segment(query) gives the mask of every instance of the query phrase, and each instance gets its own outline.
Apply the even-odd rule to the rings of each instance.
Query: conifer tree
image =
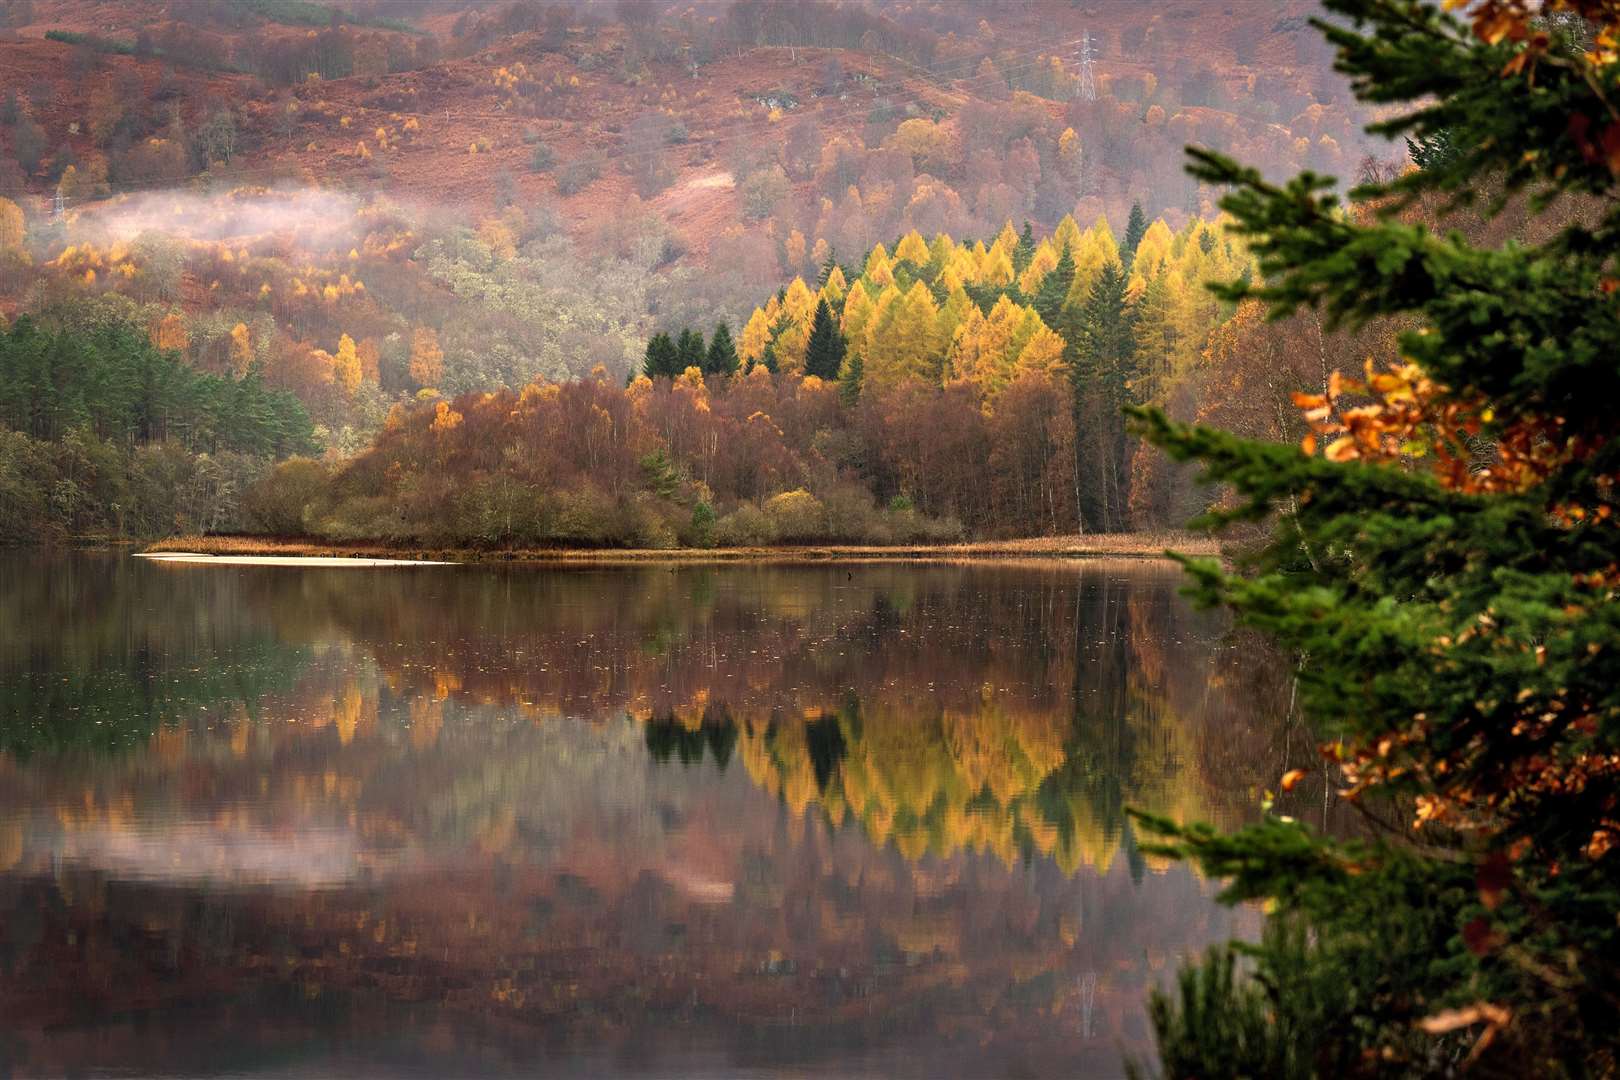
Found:
[[[826,258],[820,264],[817,277],[817,285],[818,289],[826,284],[832,272],[839,267],[835,248],[829,247]]]
[[[739,357],[731,334],[728,327],[723,321],[716,325],[714,333],[710,341],[702,366],[705,376],[730,376],[739,369]]]
[[[1191,858],[1227,882],[1226,900],[1265,903],[1271,925],[1238,974],[1230,951],[1218,951],[1150,1007],[1165,1076],[1612,1075],[1620,1055],[1620,819],[1620,536],[1614,484],[1620,465],[1613,404],[1620,396],[1620,299],[1610,275],[1620,250],[1620,158],[1613,154],[1620,64],[1613,49],[1581,47],[1541,13],[1573,8],[1576,29],[1606,43],[1620,35],[1620,14],[1611,3],[1469,2],[1472,27],[1425,0],[1325,0],[1335,22],[1321,25],[1356,93],[1386,116],[1371,131],[1456,147],[1401,177],[1353,192],[1361,207],[1346,213],[1327,178],[1306,173],[1280,186],[1214,152],[1192,151],[1197,179],[1233,188],[1221,204],[1259,260],[1259,275],[1219,291],[1229,302],[1252,297],[1280,318],[1310,306],[1332,326],[1391,320],[1402,326],[1398,364],[1305,389],[1294,398],[1313,431],[1300,446],[1257,442],[1136,412],[1147,437],[1234,492],[1209,522],[1278,520],[1272,544],[1239,573],[1199,560],[1188,564],[1201,599],[1223,602],[1298,659],[1298,700],[1323,749],[1326,773],[1375,825],[1356,839],[1334,839],[1279,813],[1234,834],[1143,817],[1167,841],[1148,850]],[[1413,198],[1458,199],[1500,214],[1508,191],[1535,212],[1581,202],[1533,242],[1488,245],[1401,218]]]
[[[1067,320],[1065,308],[1068,295],[1073,285],[1076,269],[1071,249],[1065,245],[1060,252],[1056,266],[1043,276],[1031,303],[1046,325],[1061,333],[1071,344],[1075,339]]]
[[[706,345],[701,331],[690,328],[684,328],[678,337],[676,346],[678,367],[674,374],[682,374],[689,367],[702,369],[706,355]]]
[[[1147,220],[1139,202],[1133,202],[1120,251],[1121,257],[1128,270],[1148,226]]]
[[[1026,220],[1023,225],[1023,229],[1013,250],[1012,259],[1015,273],[1022,274],[1029,265],[1036,248],[1031,223]]]
[[[829,381],[837,379],[842,368],[847,350],[846,342],[826,301],[822,300],[817,303],[805,357],[804,372],[806,376],[814,376]]]
[[[840,396],[844,406],[853,407],[858,401],[861,393],[864,376],[864,362],[859,353],[851,354],[840,378]]]
[[[1122,411],[1127,402],[1127,387],[1132,377],[1136,350],[1134,312],[1126,297],[1127,276],[1116,261],[1104,264],[1078,316],[1078,331],[1072,368],[1078,429],[1084,437],[1076,443],[1078,455],[1083,442],[1091,461],[1078,463],[1080,475],[1090,477],[1082,486],[1081,511],[1097,530],[1112,531],[1125,527],[1124,481],[1128,475],[1129,445],[1124,428]]]
[[[660,331],[650,337],[646,346],[642,373],[650,379],[665,378],[674,378],[684,369],[680,366],[680,354],[676,344],[666,332]]]

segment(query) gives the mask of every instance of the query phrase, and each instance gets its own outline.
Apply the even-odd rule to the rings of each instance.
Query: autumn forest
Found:
[[[9,0],[0,4],[0,1074],[1280,1077],[1613,1077],[1620,1073],[1620,364],[1620,6],[1613,0],[693,0]]]

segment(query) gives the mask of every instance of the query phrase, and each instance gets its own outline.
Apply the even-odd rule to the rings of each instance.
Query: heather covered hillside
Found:
[[[642,370],[650,338],[725,326],[746,368],[782,333],[783,375],[797,379],[815,313],[802,298],[861,275],[854,312],[830,296],[841,335],[892,283],[867,265],[915,236],[931,248],[923,284],[945,316],[914,344],[938,392],[968,298],[991,320],[1000,294],[1024,314],[1074,221],[1123,237],[1134,210],[1157,224],[1150,247],[1217,225],[1211,192],[1181,170],[1181,146],[1194,141],[1249,155],[1279,175],[1304,166],[1350,175],[1376,167],[1353,107],[1303,17],[1310,5],[1255,6],[786,4],[745,0],[680,8],[638,3],[350,4],[239,0],[215,4],[22,1],[6,6],[0,56],[0,314],[66,335],[122,326],[199,374],[293,395],[310,419],[304,444],[333,469],[368,445],[396,406],[590,377],[620,384]],[[818,471],[883,503],[898,496],[974,532],[1056,531],[1087,525],[1071,506],[1079,498],[1102,529],[1129,523],[1125,449],[1112,451],[1106,507],[1054,474],[1011,517],[943,495],[891,452],[837,450],[827,441],[733,498],[761,499],[811,486]],[[1146,364],[1187,370],[1217,320],[1212,312]],[[1077,339],[1047,305],[1049,376]],[[1064,306],[1076,313],[1101,258],[1092,252]],[[213,523],[240,526],[248,472]],[[1196,291],[1212,267],[1183,268],[1164,282]],[[93,434],[122,448],[143,437],[101,426]],[[49,531],[99,530],[78,510]],[[780,289],[791,318],[779,326],[768,296]],[[962,253],[944,276],[940,244]],[[873,386],[893,386],[880,358]]]

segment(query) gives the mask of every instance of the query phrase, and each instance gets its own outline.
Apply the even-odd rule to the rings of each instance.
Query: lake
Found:
[[[1215,903],[1216,884],[1143,851],[1126,807],[1230,826],[1251,819],[1285,767],[1310,763],[1310,741],[1290,714],[1286,664],[1179,596],[1180,569],[1152,562],[913,565],[309,568],[152,563],[113,552],[0,552],[0,1074],[1118,1076],[1125,1055],[1151,1055],[1145,995],[1207,944],[1258,931],[1257,913]],[[1299,814],[1323,803],[1308,781],[1288,797]]]

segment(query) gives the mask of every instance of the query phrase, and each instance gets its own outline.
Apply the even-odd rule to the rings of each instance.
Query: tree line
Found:
[[[25,315],[0,334],[0,541],[35,541],[61,535],[145,535],[247,526],[240,500],[272,461],[312,448],[312,429],[307,413],[292,394],[266,387],[255,369],[238,379],[207,374],[187,366],[173,353],[159,350],[140,329],[113,322],[82,329],[50,328]]]

